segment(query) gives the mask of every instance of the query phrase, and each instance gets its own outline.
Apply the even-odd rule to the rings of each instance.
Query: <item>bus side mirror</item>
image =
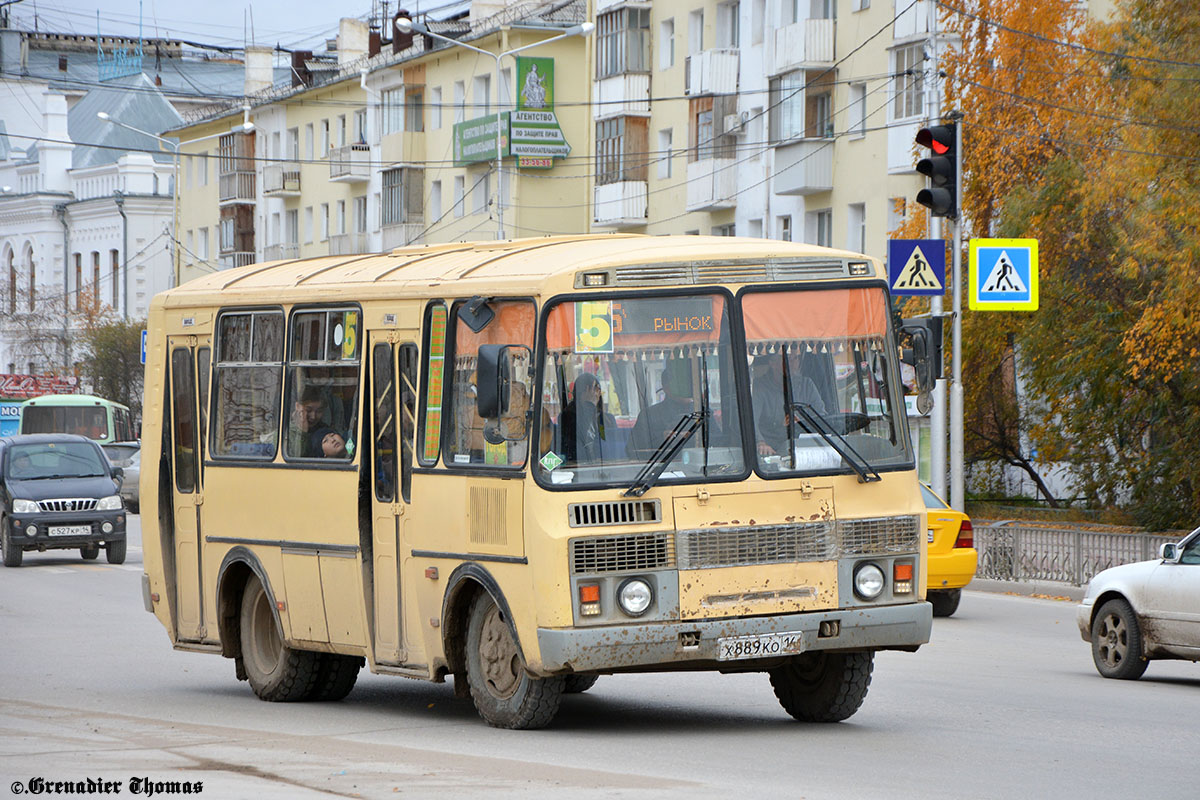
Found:
[[[510,387],[508,345],[481,345],[478,350],[476,375],[477,403],[477,414],[484,419],[497,419],[508,410]]]
[[[477,356],[476,381],[476,400],[478,416],[490,422],[484,426],[484,438],[493,444],[524,437],[525,419],[529,412],[530,387],[528,383],[532,361],[532,351],[524,345],[480,345]]]
[[[900,333],[910,339],[912,347],[902,349],[901,360],[915,368],[918,393],[927,393],[932,391],[938,378],[942,377],[943,349],[942,335],[943,321],[941,317],[921,317],[902,321]]]

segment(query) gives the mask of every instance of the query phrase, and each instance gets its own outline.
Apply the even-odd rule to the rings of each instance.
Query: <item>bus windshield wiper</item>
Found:
[[[676,455],[702,426],[708,416],[707,411],[701,410],[683,415],[672,430],[647,461],[645,465],[632,484],[625,492],[624,496],[640,497],[652,487]]]
[[[881,481],[881,477],[874,467],[853,448],[821,415],[817,414],[810,404],[795,402],[792,405],[793,410],[799,413],[805,425],[810,431],[819,435],[848,463],[858,476],[860,482],[872,482]]]

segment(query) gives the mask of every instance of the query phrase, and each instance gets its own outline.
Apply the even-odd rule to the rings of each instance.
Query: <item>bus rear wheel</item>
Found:
[[[365,662],[361,657],[327,653],[320,654],[316,680],[310,699],[316,701],[338,701],[344,699],[354,687],[359,671]]]
[[[473,601],[467,625],[466,658],[468,681],[473,701],[479,714],[490,726],[511,729],[535,729],[547,726],[558,711],[564,690],[564,677],[536,678],[527,674],[523,660],[503,613],[488,593],[480,592]]]
[[[316,683],[320,662],[320,654],[292,649],[285,644],[276,621],[270,597],[257,577],[252,577],[245,586],[240,613],[240,632],[241,654],[246,676],[255,694],[261,699],[274,702],[289,702],[307,699],[312,696]]]
[[[818,651],[805,653],[790,659],[782,666],[769,671],[770,682],[781,705],[795,719],[806,722],[836,722],[845,720],[854,714],[861,705],[867,693],[873,668],[873,652],[826,653]]]

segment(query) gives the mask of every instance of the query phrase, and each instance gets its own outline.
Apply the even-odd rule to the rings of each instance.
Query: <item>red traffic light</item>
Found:
[[[916,133],[916,143],[920,146],[929,148],[932,152],[930,157],[920,159],[916,165],[916,171],[930,178],[931,188],[921,190],[916,197],[917,203],[930,209],[932,215],[956,219],[958,212],[957,194],[958,162],[956,144],[957,124],[933,126],[921,129]]]
[[[930,148],[936,155],[944,155],[953,149],[955,141],[955,125],[933,126],[919,130],[916,136],[916,143],[921,146]]]

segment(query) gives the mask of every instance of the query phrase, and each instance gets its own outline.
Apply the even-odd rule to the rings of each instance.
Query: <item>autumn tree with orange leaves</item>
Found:
[[[948,78],[946,104],[964,113],[964,194],[961,200],[966,236],[1032,237],[1040,240],[1040,311],[965,314],[963,321],[968,458],[976,461],[1001,460],[1038,469],[1034,460],[1073,465],[1081,496],[1092,506],[1126,504],[1144,524],[1154,528],[1192,526],[1200,515],[1200,482],[1194,476],[1194,446],[1200,435],[1200,5],[1139,0],[1119,1],[1111,21],[1088,20],[1075,5],[1054,0],[948,0],[940,4],[944,29],[959,33],[962,45],[942,61]],[[1026,388],[1019,408],[1013,385],[1019,377]]]

